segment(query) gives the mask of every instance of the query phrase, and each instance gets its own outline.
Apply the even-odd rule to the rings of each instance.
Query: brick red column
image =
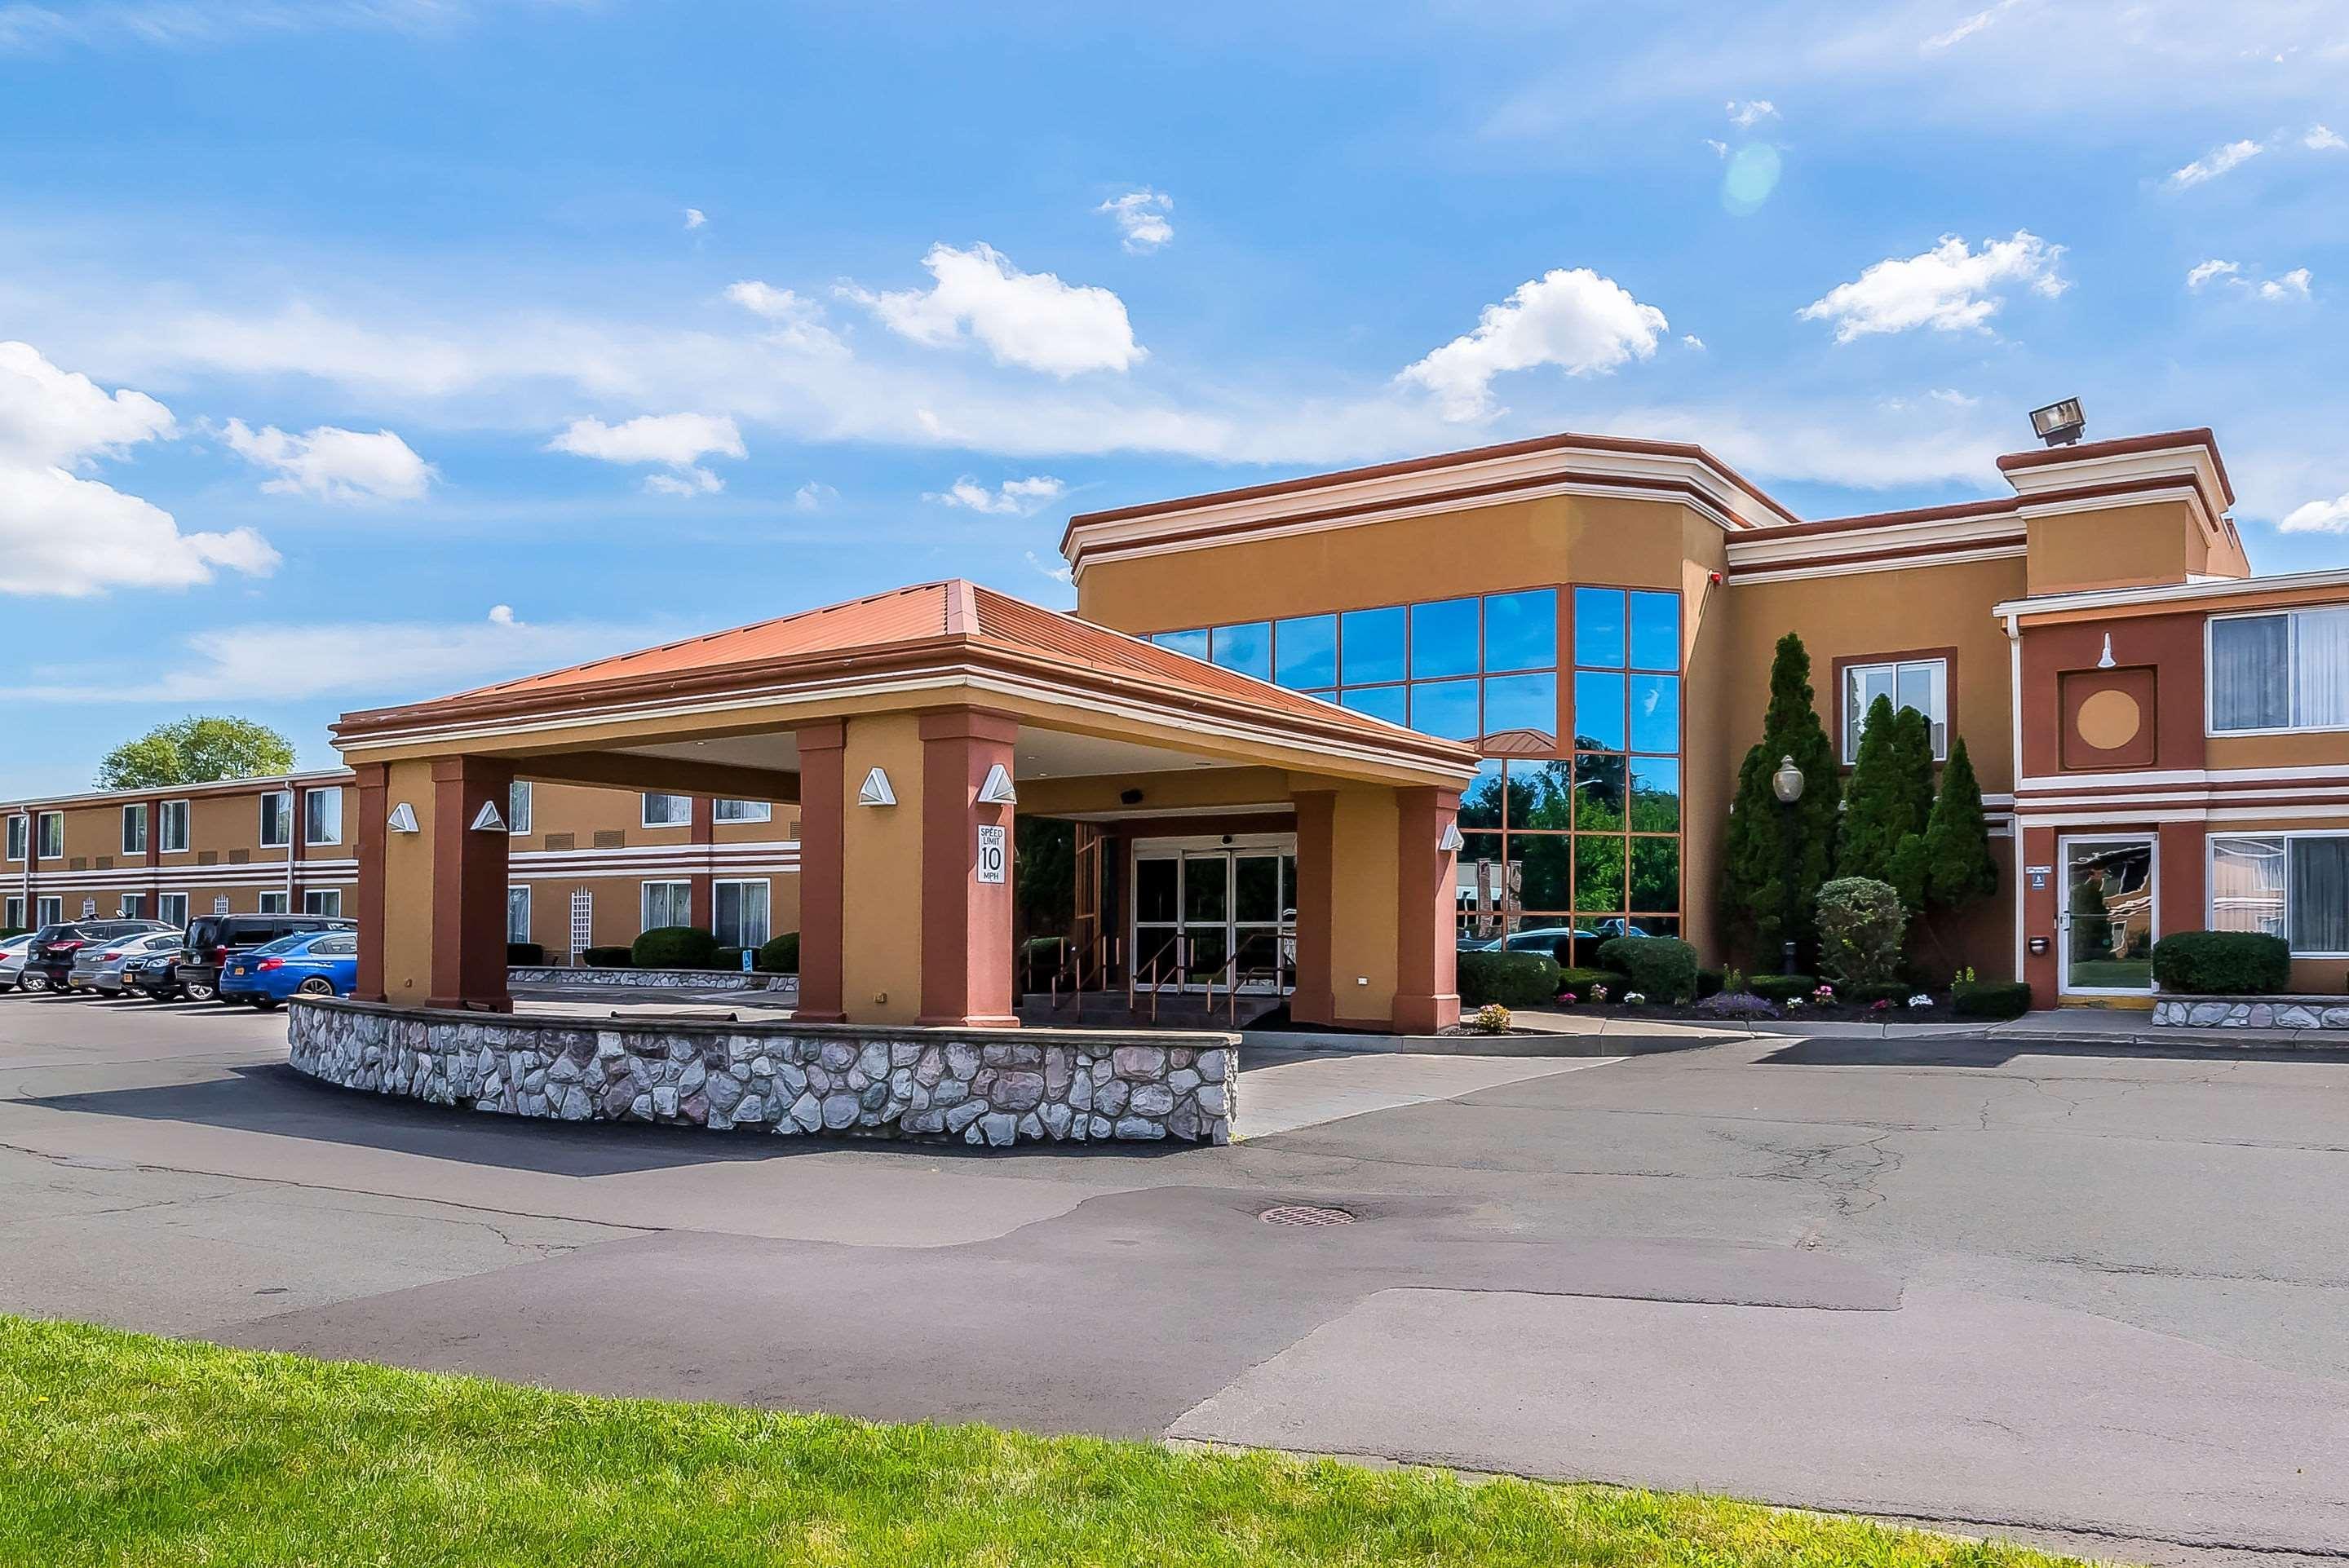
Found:
[[[147,821],[145,865],[149,868],[146,916],[160,920],[162,886],[160,871],[161,861],[160,841],[160,814],[162,800],[160,797],[146,802]]]
[[[1461,1012],[1455,976],[1456,852],[1438,847],[1456,819],[1459,791],[1446,789],[1412,789],[1398,791],[1398,979],[1392,1022],[1398,1033],[1433,1034],[1457,1023]]]
[[[992,767],[1012,770],[1019,722],[1009,715],[975,708],[957,708],[923,714],[918,724],[923,747],[921,891],[921,1025],[1016,1028],[1012,987],[1012,806],[979,802],[978,796]],[[1006,839],[1004,880],[981,883],[977,877],[978,829],[1000,825]]]
[[[1335,1022],[1334,987],[1332,978],[1335,795],[1325,791],[1295,795],[1297,833],[1296,969],[1290,1015],[1297,1022],[1330,1025]]]
[[[432,952],[428,1006],[509,1012],[512,1009],[506,982],[505,901],[508,874],[508,834],[502,826],[477,832],[471,826],[485,804],[495,804],[502,824],[512,776],[511,766],[477,757],[460,757],[434,761]]]
[[[288,855],[287,873],[284,885],[287,899],[287,913],[299,913],[302,908],[301,866],[306,856],[306,788],[289,783],[286,792],[289,803]]]
[[[800,762],[800,991],[793,1016],[802,1022],[843,1022],[843,990],[845,778],[845,724],[840,720],[829,720],[800,727],[795,734]]]
[[[702,930],[714,930],[714,897],[713,876],[708,869],[689,872],[689,924]],[[694,847],[705,849],[714,842],[714,799],[696,794],[691,799],[688,841]]]
[[[387,765],[377,763],[355,764],[356,782],[357,882],[355,911],[357,947],[355,999],[379,1002],[387,1000],[384,976],[385,861],[388,836],[388,819],[389,810]]]

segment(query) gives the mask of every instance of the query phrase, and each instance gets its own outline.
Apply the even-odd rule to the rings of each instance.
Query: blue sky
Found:
[[[1064,606],[1054,546],[1069,512],[1562,428],[1699,439],[1802,513],[1828,515],[2002,492],[1991,459],[2026,444],[2030,407],[2078,394],[2096,437],[2205,423],[2218,429],[2261,571],[2349,564],[2349,15],[2339,5],[1992,0],[1863,7],[1533,5],[866,7],[632,0],[0,1],[0,606],[13,655],[0,795],[81,787],[113,741],[185,711],[239,711],[284,727],[317,765],[335,715],[953,573]]]

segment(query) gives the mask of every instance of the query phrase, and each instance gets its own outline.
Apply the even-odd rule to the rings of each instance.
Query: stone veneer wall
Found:
[[[975,1030],[664,1019],[630,1022],[414,1009],[328,998],[296,997],[288,1007],[289,1060],[297,1071],[340,1087],[488,1112],[577,1121],[629,1121],[780,1133],[946,1137],[998,1147],[1023,1141],[1182,1140],[1228,1143],[1237,1088],[1237,1035],[1040,1029]]]
[[[2156,998],[2152,1021],[2157,1025],[2208,1027],[2316,1028],[2349,1030],[2349,999],[2322,995],[2248,997],[2184,996]]]

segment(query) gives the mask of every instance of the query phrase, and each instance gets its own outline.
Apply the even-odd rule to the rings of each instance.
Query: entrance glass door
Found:
[[[1134,859],[1133,953],[1137,985],[1220,991],[1236,985],[1243,992],[1279,995],[1293,985],[1295,938],[1295,857],[1277,848],[1139,851]]]
[[[2148,993],[2152,985],[2151,948],[2157,936],[2158,854],[2156,841],[2149,837],[2064,839],[2061,845],[2063,882],[2063,992],[2125,995]]]

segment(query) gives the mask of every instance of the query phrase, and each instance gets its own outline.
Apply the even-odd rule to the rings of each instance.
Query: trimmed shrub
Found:
[[[1723,969],[1700,968],[1697,973],[1696,995],[1699,1000],[1722,993],[1725,987],[1725,975]]]
[[[1952,1010],[1957,1016],[1971,1018],[2008,1019],[2021,1016],[2031,1009],[2031,987],[2024,982],[1980,982],[1954,986],[1951,993]]]
[[[778,934],[759,949],[756,964],[758,969],[764,972],[781,974],[797,974],[800,966],[800,939],[798,932]]]
[[[1694,999],[1697,985],[1696,949],[1678,937],[1625,937],[1613,938],[1600,945],[1598,955],[1602,967],[1621,971],[1629,979],[1632,988],[1644,994],[1651,1001],[1678,1003]]]
[[[1535,1007],[1551,1005],[1559,990],[1559,968],[1551,957],[1538,953],[1473,952],[1457,954],[1457,988],[1464,1006],[1479,1006],[1495,1002],[1509,1007]]]
[[[543,965],[547,960],[543,945],[533,943],[511,943],[507,944],[507,964],[511,966],[536,967]]]
[[[2154,977],[2163,991],[2186,995],[2239,995],[2283,993],[2290,988],[2290,951],[2285,938],[2253,933],[2199,931],[2179,933],[2162,938],[2153,948]]]
[[[1817,915],[1822,970],[1836,982],[1889,982],[1897,978],[1908,918],[1897,890],[1882,881],[1855,876],[1836,879],[1819,889]]]
[[[1808,998],[1820,984],[1816,976],[1805,975],[1754,975],[1747,985],[1751,994],[1775,1003]]]
[[[715,951],[710,967],[721,970],[738,972],[742,969],[742,956],[745,950],[738,946],[720,945]]]
[[[583,950],[579,956],[585,966],[602,968],[626,968],[632,966],[632,949],[625,946],[595,946]]]
[[[631,965],[638,969],[709,969],[715,965],[718,944],[713,933],[698,928],[679,925],[654,928],[640,934],[631,948]]]
[[[1626,992],[1638,989],[1627,974],[1616,969],[1584,966],[1560,967],[1553,997],[1560,992],[1571,992],[1581,1001],[1590,1001],[1595,987],[1605,986],[1609,1003],[1619,1002]]]
[[[1865,1006],[1882,1000],[1902,1006],[1918,989],[1903,981],[1897,981],[1856,983],[1838,986],[1838,997],[1847,1004]]]
[[[1463,1022],[1464,1026],[1471,1032],[1487,1035],[1502,1035],[1510,1032],[1511,1016],[1507,1008],[1498,1004],[1485,1004]]]

